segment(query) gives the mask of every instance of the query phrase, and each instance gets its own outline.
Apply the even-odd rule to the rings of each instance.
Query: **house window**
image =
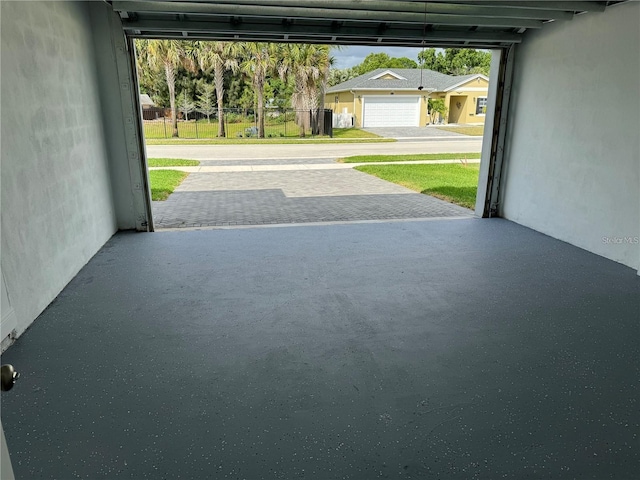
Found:
[[[487,97],[478,97],[476,103],[476,115],[485,115],[486,113],[487,101]]]

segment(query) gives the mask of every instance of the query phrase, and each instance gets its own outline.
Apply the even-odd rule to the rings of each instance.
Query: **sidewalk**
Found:
[[[428,161],[430,160],[388,162],[339,163],[305,164],[271,165],[236,165],[214,166],[195,166],[157,167],[150,167],[149,170],[176,170],[191,173],[210,173],[233,172],[270,171],[320,170],[343,169],[351,169],[358,166],[369,165],[420,164],[453,164],[462,163],[462,159],[456,160],[442,160]],[[465,161],[470,164],[476,164],[480,163],[480,159],[470,159]]]

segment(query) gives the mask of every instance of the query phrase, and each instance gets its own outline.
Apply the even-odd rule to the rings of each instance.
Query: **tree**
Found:
[[[243,90],[241,95],[237,101],[238,106],[242,111],[242,116],[247,117],[251,109],[255,110],[256,104],[256,94],[254,89],[250,86]]]
[[[180,96],[179,109],[185,116],[185,120],[188,120],[188,114],[194,111],[196,107],[193,101],[188,94],[186,90],[183,90]]]
[[[316,113],[318,111],[317,107],[324,106],[326,91],[328,84],[329,75],[332,67],[335,63],[335,57],[330,56],[331,46],[325,46],[326,50],[326,58],[323,58],[324,61],[320,64],[322,70],[322,74],[320,78],[320,83],[317,97],[316,97],[320,105],[316,105]],[[325,132],[325,116],[321,115],[319,124],[323,135]]]
[[[329,86],[333,86],[347,81],[360,75],[355,68],[346,68],[344,69],[331,69],[329,73],[328,81],[327,82]]]
[[[209,124],[210,122],[210,115],[215,113],[216,107],[214,99],[215,87],[210,84],[205,84],[202,88],[202,93],[198,97],[197,105],[200,112],[206,115]]]
[[[405,57],[391,57],[385,53],[370,53],[363,61],[362,63],[354,67],[353,68],[361,75],[380,68],[408,68],[413,69],[418,67],[418,65],[415,61]]]
[[[178,40],[150,40],[146,45],[143,58],[153,69],[164,69],[165,77],[169,93],[170,104],[172,116],[173,137],[178,137],[175,85],[176,79],[176,72],[179,67],[184,64],[184,54],[182,46]]]
[[[198,44],[198,50],[197,59],[200,67],[203,72],[208,72],[212,71],[214,75],[214,84],[217,97],[218,113],[218,137],[225,137],[224,114],[224,77],[225,71],[230,70],[235,73],[239,67],[238,58],[241,52],[241,44],[234,42],[206,41],[201,41],[196,43]]]
[[[468,74],[481,73],[488,76],[491,62],[491,53],[470,49],[445,49],[445,58],[451,57],[450,68],[452,74],[457,75],[464,75]]]
[[[488,76],[490,67],[491,57],[491,53],[472,49],[461,49],[455,48],[445,49],[443,53],[431,48],[423,51],[419,53],[418,58],[421,64],[424,68],[452,75],[464,75],[476,73],[480,73]]]
[[[444,63],[444,55],[440,52],[436,52],[436,48],[429,48],[425,49],[418,54],[418,60],[420,67],[426,69],[435,71],[443,73],[447,73],[446,71],[446,67]]]
[[[267,79],[265,86],[265,98],[268,98],[272,105],[282,111],[286,109],[290,106],[294,87],[293,82],[289,77],[285,78],[277,77],[272,77]]]
[[[445,103],[445,99],[428,99],[428,107],[430,115],[431,123],[436,123],[437,118],[442,119],[447,115],[448,110]]]
[[[267,77],[275,72],[278,59],[280,47],[276,44],[266,43],[252,43],[245,43],[243,47],[243,60],[240,67],[241,71],[251,78],[257,100],[258,130],[258,137],[263,139],[265,135],[264,120],[264,111],[265,103],[264,98],[265,88],[265,84]]]
[[[282,79],[289,75],[293,75],[294,81],[294,90],[292,96],[292,107],[298,111],[297,122],[300,129],[300,136],[304,137],[306,129],[310,127],[309,111],[313,115],[317,113],[320,98],[327,80],[332,60],[329,54],[330,50],[329,46],[323,45],[299,44],[289,44],[282,49],[282,59],[279,66],[279,72]]]
[[[169,94],[163,70],[154,69],[150,67],[147,56],[149,40],[145,39],[136,39],[135,43],[136,55],[136,61],[140,93],[145,93],[149,95],[157,106],[165,106],[169,105]]]

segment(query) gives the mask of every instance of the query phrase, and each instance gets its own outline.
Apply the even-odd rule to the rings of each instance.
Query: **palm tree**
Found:
[[[251,43],[244,44],[243,51],[243,59],[240,70],[251,78],[257,99],[258,121],[258,137],[263,139],[265,135],[264,118],[264,90],[267,77],[276,71],[276,66],[278,61],[280,48],[277,44],[267,43]]]
[[[334,60],[329,55],[330,47],[325,45],[289,44],[284,48],[282,61],[279,66],[279,73],[282,79],[289,75],[293,75],[294,81],[294,91],[292,97],[292,107],[298,111],[297,122],[300,128],[300,136],[305,136],[305,130],[310,127],[310,116],[307,112],[317,113],[320,97],[326,87],[330,67]]]
[[[224,75],[225,71],[230,70],[235,73],[239,67],[238,58],[241,53],[241,44],[236,42],[207,41],[205,42],[197,42],[199,45],[198,62],[201,70],[205,73],[214,72],[214,86],[216,91],[218,112],[218,137],[225,137],[224,116]]]
[[[144,56],[141,60],[147,62],[152,68],[157,69],[163,68],[169,92],[173,131],[172,136],[178,137],[176,102],[175,88],[176,72],[181,65],[184,65],[185,59],[183,47],[178,40],[150,40],[146,45]]]
[[[326,91],[328,84],[331,69],[335,64],[335,57],[330,56],[331,46],[325,45],[323,47],[327,49],[322,56],[321,61],[319,64],[321,71],[320,82],[318,90],[317,98],[321,103],[323,110],[325,99]],[[324,121],[325,117],[321,114],[321,130],[323,134],[326,133]]]

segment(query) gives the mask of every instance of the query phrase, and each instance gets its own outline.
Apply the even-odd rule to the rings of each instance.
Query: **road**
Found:
[[[457,137],[452,139],[447,138],[383,143],[355,143],[299,144],[289,144],[283,145],[263,144],[241,145],[153,145],[147,146],[147,156],[151,158],[178,158],[200,160],[268,159],[291,159],[336,158],[355,155],[376,154],[452,153],[465,153],[480,152],[483,139],[476,137]]]

